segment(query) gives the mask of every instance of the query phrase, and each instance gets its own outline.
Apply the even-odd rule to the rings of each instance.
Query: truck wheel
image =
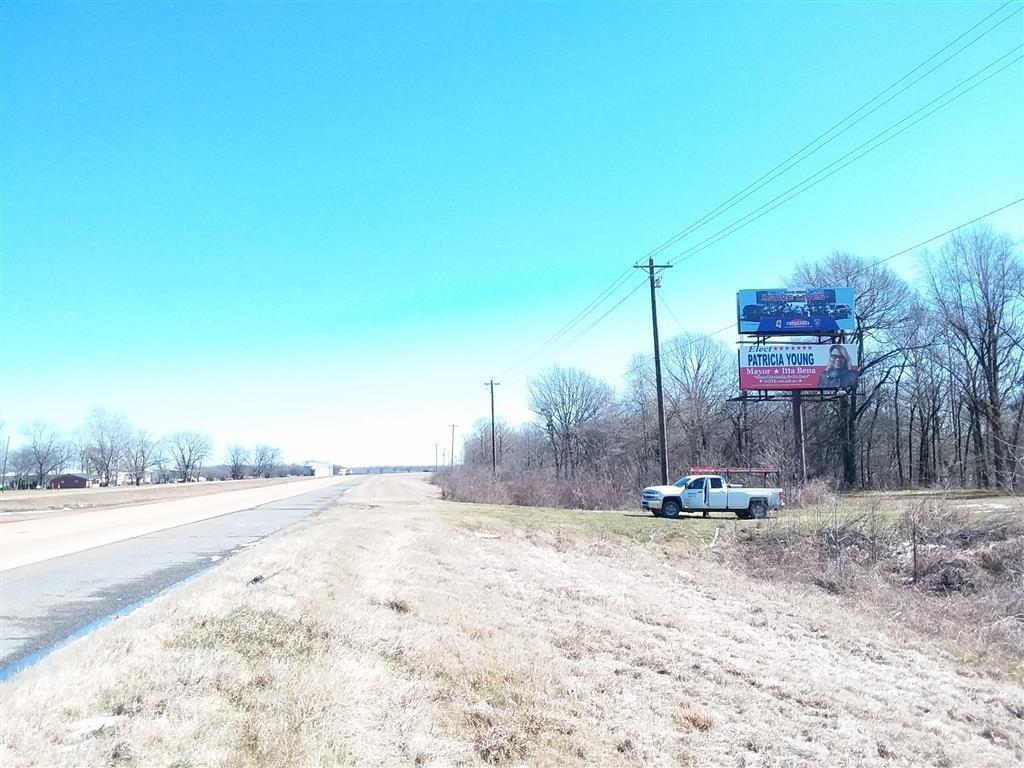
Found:
[[[752,517],[756,519],[762,519],[768,516],[768,506],[766,501],[762,499],[755,499],[750,501],[749,512]]]
[[[672,500],[663,501],[661,512],[663,517],[674,519],[678,518],[681,510],[679,503]]]

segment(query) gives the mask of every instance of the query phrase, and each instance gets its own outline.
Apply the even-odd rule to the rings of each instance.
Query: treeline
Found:
[[[302,468],[282,466],[280,450],[260,443],[250,450],[236,445],[229,448],[226,464],[221,467],[206,466],[213,457],[213,444],[209,436],[196,432],[184,431],[158,436],[145,429],[136,427],[122,414],[96,407],[81,425],[67,434],[41,419],[20,428],[21,445],[13,450],[4,446],[2,487],[23,489],[44,488],[50,478],[68,472],[79,473],[103,485],[179,482],[195,482],[202,476],[212,479],[216,477],[268,477],[300,472]]]
[[[941,485],[1010,489],[1020,484],[1024,415],[1024,272],[1018,245],[1008,236],[981,226],[952,235],[937,253],[920,253],[918,282],[910,284],[885,265],[840,251],[800,267],[781,281],[788,287],[852,286],[855,290],[861,364],[858,391],[827,401],[804,404],[805,442],[809,476],[838,489],[898,488]],[[490,490],[525,503],[562,503],[583,507],[635,498],[636,490],[659,479],[658,430],[652,356],[635,356],[619,391],[583,370],[555,366],[528,382],[529,406],[537,418],[516,428],[500,422],[494,428],[500,479]],[[681,477],[691,465],[779,466],[791,481],[797,476],[790,402],[732,401],[739,394],[735,346],[697,334],[682,334],[663,343],[662,356],[670,474]],[[466,468],[491,469],[490,420],[481,419],[463,446]],[[530,498],[530,488],[541,489],[540,498]]]

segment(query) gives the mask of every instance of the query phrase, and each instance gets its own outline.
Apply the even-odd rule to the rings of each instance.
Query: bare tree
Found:
[[[126,443],[123,458],[123,465],[136,486],[141,484],[147,472],[158,465],[160,458],[161,443],[152,437],[146,430],[138,429]]]
[[[40,488],[44,487],[47,477],[51,474],[60,470],[67,460],[67,448],[61,441],[57,428],[41,420],[37,420],[22,428],[21,432],[27,441],[26,447],[30,456],[36,485]]]
[[[249,466],[249,451],[240,445],[236,444],[228,447],[228,464],[232,479],[241,479],[245,477],[246,470]]]
[[[180,432],[167,436],[164,440],[164,444],[180,478],[184,482],[197,480],[199,472],[203,462],[211,454],[212,446],[209,437],[193,432]]]
[[[792,277],[793,284],[814,287],[833,285],[849,286],[854,288],[856,320],[860,333],[858,355],[860,362],[859,388],[839,399],[830,418],[810,420],[822,428],[821,434],[828,442],[816,455],[825,456],[837,449],[844,484],[849,488],[857,483],[858,424],[899,364],[901,351],[905,349],[904,337],[913,324],[916,304],[913,293],[905,281],[884,265],[873,264],[862,258],[845,252],[835,251],[823,260],[798,266]]]
[[[614,402],[613,392],[608,385],[580,369],[555,366],[529,382],[529,407],[540,418],[550,442],[558,475],[574,476],[577,468],[592,454],[592,450],[603,436],[594,428],[599,420],[610,413]]]
[[[116,484],[117,473],[132,435],[131,425],[123,414],[107,411],[102,408],[95,408],[89,415],[85,423],[84,432],[89,460],[99,477],[101,485]]]
[[[93,469],[91,465],[91,455],[89,442],[85,428],[80,426],[75,428],[72,432],[68,441],[71,453],[71,461],[75,464],[80,471],[88,477],[93,473]]]
[[[166,448],[165,441],[161,441],[159,448],[155,452],[153,460],[153,465],[154,475],[157,483],[168,483],[172,481],[172,472],[173,461],[170,459],[169,452]]]
[[[669,340],[663,347],[663,362],[666,404],[666,419],[670,443],[670,455],[677,454],[676,464],[717,462],[721,460],[722,450],[721,428],[726,420],[726,401],[736,387],[736,355],[724,342],[699,334],[682,334]]]
[[[937,258],[923,258],[931,302],[948,332],[955,362],[951,373],[956,377],[971,408],[979,416],[972,425],[976,452],[984,474],[985,455],[991,455],[996,483],[1007,486],[1013,485],[1017,466],[1008,459],[1006,447],[1011,433],[1005,411],[1008,402],[1021,400],[1022,346],[1024,339],[1024,269],[1011,238],[994,233],[987,225],[978,225],[971,229],[953,234],[943,246]]]
[[[265,477],[268,478],[272,476],[276,467],[281,463],[281,455],[279,449],[265,444],[257,444],[253,449],[251,455],[251,461],[253,476],[257,478]]]
[[[8,473],[11,478],[8,482],[9,487],[16,489],[26,489],[32,486],[32,479],[35,474],[35,463],[33,453],[29,447],[23,447],[17,450],[12,450],[8,459]]]

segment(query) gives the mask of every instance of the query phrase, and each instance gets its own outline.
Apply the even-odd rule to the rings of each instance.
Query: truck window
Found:
[[[704,478],[696,478],[690,482],[687,486],[687,490],[703,490]]]
[[[711,489],[722,489],[723,486],[721,477],[714,477],[710,479],[710,485]]]

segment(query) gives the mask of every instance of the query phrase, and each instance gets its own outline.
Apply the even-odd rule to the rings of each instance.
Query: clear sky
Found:
[[[230,442],[277,444],[288,459],[323,458],[346,464],[433,462],[435,442],[447,445],[451,422],[462,430],[490,411],[484,380],[497,377],[497,414],[515,423],[528,419],[526,381],[550,364],[576,365],[619,385],[633,353],[650,351],[649,295],[640,289],[574,345],[519,364],[639,258],[782,160],[1004,3],[994,2],[900,3],[4,3],[0,9],[2,240],[2,384],[0,416],[9,432],[38,417],[70,430],[96,405],[116,410],[154,431],[197,430],[213,436],[219,456]],[[721,329],[732,317],[738,288],[775,287],[796,263],[840,249],[878,259],[1024,195],[1024,69],[1019,62],[811,190],[665,273],[663,334]],[[748,201],[664,253],[669,259],[831,162],[1024,42],[1024,13],[1017,14]],[[1024,206],[1015,206],[990,222],[1017,237],[1024,235]],[[1016,1],[964,42],[1023,6]],[[912,278],[912,255],[892,264]],[[641,280],[638,272],[599,314]]]

